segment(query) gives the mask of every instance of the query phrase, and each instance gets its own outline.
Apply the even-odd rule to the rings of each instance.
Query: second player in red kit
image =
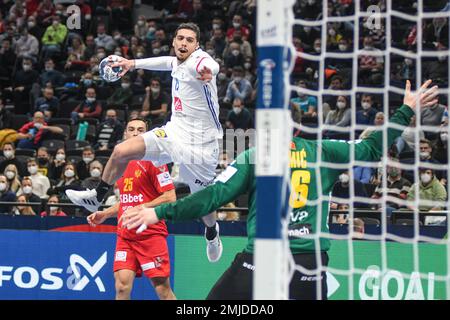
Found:
[[[117,226],[117,236],[116,249],[113,268],[114,272],[116,291],[116,299],[129,299],[133,283],[135,277],[144,275],[149,278],[160,299],[176,299],[170,287],[170,263],[169,252],[166,239],[168,234],[165,222],[163,221],[150,227],[140,234],[136,234],[136,230],[130,230]],[[127,209],[135,207],[154,207],[163,203],[174,202],[176,198],[175,189],[166,165],[155,167],[152,162],[139,160],[129,162],[121,178],[116,182],[120,192],[120,202],[104,211],[98,211],[88,216],[88,222],[92,225],[100,224],[107,218],[116,216],[120,217]],[[129,120],[125,132],[125,139],[144,133],[147,129],[146,122],[140,119]]]
[[[116,256],[114,262],[114,271],[126,267],[136,271],[138,277],[141,275],[141,268],[145,275],[150,278],[157,277],[168,277],[170,274],[170,269],[169,256],[166,238],[168,234],[166,223],[162,221],[157,224],[153,225],[140,234],[136,234],[135,230],[129,230],[120,226],[117,227],[117,235]],[[130,161],[124,174],[117,182],[120,192],[120,203],[118,215],[118,219],[128,208],[146,204],[151,202],[165,192],[175,189],[166,165],[158,167],[155,167],[150,161]]]

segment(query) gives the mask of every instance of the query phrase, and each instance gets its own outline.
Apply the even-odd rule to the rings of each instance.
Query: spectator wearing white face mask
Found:
[[[37,162],[35,158],[29,158],[27,162],[27,165],[30,176],[29,176],[33,183],[33,192],[41,198],[43,198],[43,199],[47,198],[47,192],[51,185],[49,179],[45,176],[38,172],[38,166]]]
[[[71,116],[73,123],[76,123],[78,120],[86,118],[96,118],[100,120],[101,115],[102,111],[102,107],[100,103],[96,98],[96,92],[95,88],[87,87],[85,95],[85,100],[81,103],[72,111]]]
[[[37,195],[34,193],[33,186],[33,182],[30,176],[25,176],[22,180],[21,184],[21,188],[16,193],[17,197],[21,196],[25,197],[27,202],[36,203],[40,203],[37,205],[33,205],[32,208],[34,212],[40,212],[41,208],[41,198]]]
[[[372,96],[368,94],[364,94],[362,95],[361,104],[362,110],[357,111],[356,114],[356,123],[359,124],[374,125],[374,122],[377,111],[373,106],[373,103]]]
[[[332,200],[330,203],[330,209],[335,210],[338,208],[339,204],[348,203],[350,196],[350,177],[347,170],[340,175],[338,180],[333,187],[332,192]],[[357,180],[353,179],[354,192],[353,194],[358,197],[364,197],[368,198],[368,197],[363,184]],[[354,202],[354,208],[364,208],[369,206],[365,203]]]
[[[17,167],[13,164],[9,164],[4,170],[4,174],[7,178],[9,185],[9,190],[15,193],[19,190],[20,186],[20,181]]]
[[[103,172],[103,167],[102,163],[96,160],[92,161],[89,166],[90,172],[90,177],[87,178],[83,180],[81,184],[82,188],[93,189],[100,183],[102,174]]]
[[[149,27],[148,27],[146,19],[144,15],[140,15],[134,27],[134,35],[139,38],[143,40],[144,40],[147,35]]]
[[[89,167],[91,162],[94,161],[95,157],[95,153],[94,149],[90,146],[87,146],[83,148],[82,155],[82,160],[77,163],[76,167],[76,171],[78,175],[78,176],[81,181],[89,177],[90,177],[90,169]]]
[[[160,40],[155,39],[151,41],[151,52],[150,57],[154,57],[161,56],[163,52],[162,51],[162,45]],[[144,54],[140,56],[140,58],[142,58]],[[137,56],[138,57],[139,59],[139,56]],[[139,52],[138,53],[139,55]]]
[[[120,49],[121,47],[125,47],[129,46],[129,41],[124,37],[120,31],[121,30],[114,30],[113,33],[113,37],[116,47],[117,45],[116,50],[119,48]]]
[[[30,93],[33,87],[37,81],[39,74],[36,70],[33,69],[33,62],[31,58],[22,58],[22,68],[17,67],[9,86],[4,87],[3,91],[4,97],[8,97],[13,100],[15,105],[14,112],[18,114],[26,114],[30,112],[30,104],[29,106],[30,98]]]
[[[0,174],[0,202],[15,202],[16,200],[16,194],[10,190],[9,189],[9,184],[8,180],[6,176],[2,174]],[[0,214],[10,214],[12,211],[12,206],[8,205],[0,205]]]
[[[58,180],[61,176],[63,172],[64,167],[66,163],[66,156],[64,148],[58,148],[55,156],[49,165],[48,170],[48,175],[49,179],[54,180]]]
[[[238,98],[245,103],[250,99],[252,91],[252,86],[248,80],[244,78],[244,71],[242,67],[238,66],[233,68],[233,76],[232,80],[228,85],[227,92],[223,102],[230,103],[236,98]]]
[[[229,43],[229,44],[225,49],[223,53],[224,60],[226,68],[232,68],[236,66],[243,66],[245,59],[245,57],[241,51],[241,48],[239,43],[235,41],[233,41]]]
[[[440,163],[434,158],[433,145],[429,140],[425,139],[421,139],[419,143],[419,156],[421,162],[427,162],[439,165]],[[411,181],[415,181],[414,174],[414,170],[405,170],[404,177]],[[446,177],[446,172],[442,170],[434,170],[434,174],[439,180]],[[413,156],[412,158],[403,159],[402,162],[408,164],[415,164],[415,160]]]
[[[41,217],[52,216],[59,216],[57,217],[66,216],[68,215],[63,211],[62,211],[61,207],[57,206],[58,203],[60,203],[59,199],[57,195],[51,195],[48,200],[47,203],[47,210],[41,212],[40,215]]]
[[[224,98],[225,98],[230,80],[230,79],[227,74],[227,68],[222,64],[220,68],[220,71],[217,76],[217,81],[218,93],[219,103],[221,106]]]
[[[229,42],[230,41],[232,40],[236,31],[236,30],[240,30],[243,38],[247,40],[250,34],[250,33],[249,29],[245,26],[243,24],[243,20],[241,15],[235,14],[232,20],[232,27],[229,28],[226,33],[226,36]]]
[[[407,200],[411,201],[408,205],[409,209],[413,210],[416,208],[414,202],[416,198],[416,191],[419,197],[419,202],[418,209],[421,211],[436,211],[443,210],[445,206],[445,202],[447,198],[447,192],[444,187],[439,181],[434,174],[434,170],[427,168],[420,168],[419,173],[420,181],[413,184],[408,194]],[[436,201],[424,203],[423,200],[428,201]]]
[[[111,50],[115,47],[115,42],[111,35],[106,34],[106,30],[105,25],[101,24],[100,23],[97,27],[97,36],[95,39],[95,43],[97,47],[103,47],[107,50]]]
[[[62,201],[68,201],[67,197],[64,192],[69,189],[80,190],[81,181],[78,178],[75,166],[71,163],[66,163],[63,167],[61,174],[55,186],[47,191],[47,195],[52,195],[56,194]]]
[[[246,130],[254,127],[252,116],[250,112],[244,105],[241,99],[235,98],[233,102],[233,106],[232,110],[228,114],[226,122],[226,127],[230,129],[241,129]]]
[[[343,96],[338,96],[336,104],[336,109],[329,111],[325,120],[325,124],[329,125],[333,125],[343,127],[348,127],[351,122],[351,113],[350,102],[347,97]],[[325,134],[329,137],[332,137],[336,135],[340,135],[344,133],[340,132],[337,132],[330,130]]]
[[[0,172],[4,172],[7,166],[11,164],[15,165],[18,170],[20,176],[22,177],[29,174],[28,173],[26,167],[26,166],[15,157],[15,147],[13,143],[4,143],[2,151],[3,151],[4,160],[0,161]]]

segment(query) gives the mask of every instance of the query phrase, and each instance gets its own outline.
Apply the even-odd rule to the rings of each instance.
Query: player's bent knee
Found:
[[[129,297],[132,287],[132,285],[131,284],[120,281],[116,281],[115,285],[116,291],[116,296],[120,298],[127,297]]]
[[[170,282],[168,278],[152,278],[151,280],[155,290],[160,300],[165,300],[173,298],[173,293],[170,286]]]

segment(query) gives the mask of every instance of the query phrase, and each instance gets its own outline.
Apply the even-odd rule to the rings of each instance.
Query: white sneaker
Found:
[[[91,212],[93,212],[97,211],[101,204],[97,199],[97,193],[95,189],[90,190],[89,188],[88,190],[82,191],[70,190],[66,190],[65,192],[67,196],[71,201],[73,203],[77,205],[81,206],[85,208]]]
[[[219,226],[217,222],[216,225],[216,229],[217,233],[216,237],[212,240],[209,240],[205,238],[206,239],[207,245],[207,255],[209,262],[217,262],[221,257],[223,249],[219,234]],[[206,228],[205,230],[205,236],[206,238]]]

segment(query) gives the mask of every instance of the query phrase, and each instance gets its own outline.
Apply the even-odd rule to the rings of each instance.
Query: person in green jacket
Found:
[[[52,23],[46,30],[42,38],[42,44],[43,56],[44,60],[56,53],[59,53],[61,50],[67,35],[68,31],[67,27],[61,23],[61,18],[56,15],[52,17]]]
[[[309,165],[317,162],[318,149],[321,148],[321,162],[350,163],[352,148],[354,152],[354,159],[361,161],[379,161],[382,155],[387,152],[387,147],[383,145],[383,131],[375,131],[366,138],[358,141],[345,141],[323,140],[320,146],[317,141],[307,140],[296,137],[291,143],[291,182],[289,234],[290,247],[295,263],[309,270],[317,269],[316,262],[316,250],[314,240],[301,236],[305,234],[314,234],[319,224],[321,233],[328,233],[328,198],[334,183],[338,177],[345,169],[335,169],[321,165],[319,177],[317,170]],[[164,204],[155,208],[133,209],[126,211],[119,222],[130,229],[140,227],[137,232],[142,231],[144,226],[156,223],[160,220],[179,221],[195,219],[207,214],[247,192],[249,193],[249,212],[247,220],[247,228],[248,242],[243,252],[237,254],[233,263],[211,289],[207,299],[217,300],[240,299],[252,299],[253,261],[254,240],[256,232],[256,185],[254,159],[256,149],[252,148],[240,154],[234,162],[221,174],[217,177],[214,184],[196,193],[170,204]],[[437,101],[437,86],[426,91],[432,80],[427,80],[418,93],[412,93],[409,80],[406,85],[403,105],[393,115],[389,122],[407,127],[420,98],[421,107],[428,107]],[[317,299],[316,280],[321,282],[322,298],[327,298],[326,273],[322,272],[320,279],[296,271],[291,280],[289,294],[289,299]],[[330,243],[328,238],[320,237],[321,266],[327,266]],[[401,135],[401,130],[389,128],[387,140],[388,146],[392,144],[395,138]],[[322,203],[318,206],[319,192]],[[320,181],[321,191],[317,189]]]
[[[416,192],[418,192],[419,198],[418,209],[421,211],[439,211],[444,209],[447,196],[447,192],[444,186],[440,182],[438,178],[434,175],[434,170],[430,168],[423,167],[419,168],[419,172],[420,182],[414,183],[407,195],[407,200],[411,202],[408,206],[412,211],[416,208],[414,203],[416,195]]]

